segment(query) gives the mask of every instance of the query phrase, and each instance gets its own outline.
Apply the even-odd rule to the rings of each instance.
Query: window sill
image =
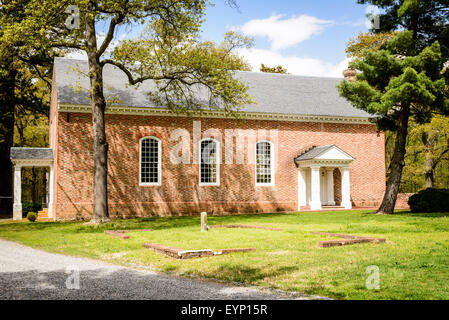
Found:
[[[139,186],[142,187],[158,187],[162,185],[161,183],[145,184],[139,183]]]
[[[215,184],[217,183],[212,184],[208,184],[200,183],[199,186],[202,187],[218,187],[221,185],[219,184]]]

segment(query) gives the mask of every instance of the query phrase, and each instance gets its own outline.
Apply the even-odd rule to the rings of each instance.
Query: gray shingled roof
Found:
[[[53,159],[53,152],[51,148],[24,148],[14,147],[12,148],[11,149],[11,153],[10,158],[13,159]]]
[[[331,145],[329,146],[313,147],[313,148],[306,151],[295,159],[295,161],[299,161],[310,160],[315,158],[321,154],[334,147],[335,146]]]
[[[257,103],[244,108],[246,112],[266,113],[335,116],[352,117],[371,117],[368,113],[355,108],[340,96],[335,86],[343,79],[333,78],[309,77],[251,72],[237,72],[236,76],[250,87],[249,93]],[[56,79],[58,99],[58,104],[78,104],[85,105],[89,104],[89,80],[87,76],[88,67],[86,61],[60,58],[56,58],[54,64]],[[155,107],[149,100],[146,93],[155,89],[153,81],[146,81],[138,86],[130,86],[127,82],[127,77],[122,71],[112,65],[105,65],[103,76],[105,83],[105,97],[111,101],[119,99],[118,105],[133,107]]]

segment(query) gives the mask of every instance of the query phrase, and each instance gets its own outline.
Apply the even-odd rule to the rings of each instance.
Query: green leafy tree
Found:
[[[15,133],[14,140],[14,146],[23,147],[33,147],[48,148],[48,117],[45,115],[39,115],[32,111],[29,111],[20,106],[16,110]],[[46,176],[47,168],[31,167],[33,168],[24,168],[22,174],[22,198],[23,203],[29,202],[34,203],[41,203],[46,192]]]
[[[287,69],[279,65],[276,67],[270,67],[266,66],[263,64],[261,64],[260,70],[261,72],[270,73],[287,74],[289,74],[288,73]]]
[[[410,131],[407,144],[404,169],[400,188],[400,192],[417,192],[425,187],[430,188],[434,187],[435,183],[441,187],[448,187],[446,176],[448,175],[446,162],[449,157],[447,147],[447,137],[449,133],[449,118],[442,116],[435,116],[430,123],[419,125],[411,121],[410,124]],[[368,52],[379,50],[385,46],[387,42],[396,36],[398,32],[392,32],[378,33],[369,32],[360,34],[348,42],[346,52],[349,59],[362,59]],[[395,132],[387,131],[385,133],[386,143],[386,163],[388,168],[394,149]]]
[[[352,38],[348,41],[346,49],[347,56],[352,60],[362,59],[368,51],[376,51],[380,49],[385,46],[387,42],[394,38],[397,34],[397,32],[387,32],[381,33],[365,32],[361,32],[354,38]]]
[[[412,56],[432,45],[437,41],[440,45],[440,49],[443,61],[447,61],[449,56],[449,3],[445,0],[356,0],[360,4],[369,4],[380,7],[382,11],[379,18],[379,28],[373,28],[371,32],[377,34],[407,30],[411,33],[410,48],[404,48],[405,52],[400,52],[396,53],[395,58],[400,58],[404,56]],[[410,118],[410,113],[400,105],[399,110],[403,110],[403,112],[399,112],[397,107],[392,110],[391,114],[396,116],[396,120],[392,117],[380,117],[378,123],[379,128],[388,128],[393,131],[395,136],[394,149],[391,159],[387,159],[390,163],[386,193],[378,211],[381,213],[392,213],[394,209],[400,182],[400,178],[404,164],[404,159],[401,160],[400,154],[405,153],[405,149],[404,145],[407,137],[408,121],[405,125],[405,118]],[[385,75],[384,81],[389,82],[395,76],[388,73],[392,70],[380,70],[389,66],[387,65],[383,67],[378,65],[370,71]],[[415,117],[419,122],[425,122],[423,117],[427,116],[428,120],[432,117],[428,113],[424,114],[421,113],[416,116],[412,115],[412,121]],[[447,71],[446,74],[445,72],[447,82]]]
[[[33,46],[26,47],[21,45],[23,41],[17,36],[14,42],[9,40],[5,28],[5,21],[21,21],[28,13],[22,9],[27,0],[14,1],[14,10],[9,10],[13,0],[3,0],[0,6],[0,118],[0,181],[0,213],[12,213],[12,165],[10,159],[10,149],[13,145],[14,133],[14,128],[17,118],[17,108],[24,108],[29,112],[38,115],[48,115],[48,101],[42,99],[41,90],[35,86],[41,78],[49,91],[51,74],[50,64],[56,51],[51,50],[40,51]],[[22,46],[22,51],[17,49]]]
[[[379,17],[379,29],[373,29],[372,32],[379,33],[392,32],[402,30],[408,30],[413,33],[413,37],[416,41],[417,49],[422,50],[436,41],[440,44],[443,57],[449,57],[449,2],[446,0],[356,0],[360,4],[369,4],[379,7],[382,11]]]
[[[128,75],[130,84],[136,84],[146,80],[155,81],[157,90],[149,93],[149,97],[156,103],[170,108],[176,112],[202,111],[209,108],[221,110],[231,113],[243,105],[251,102],[246,86],[233,77],[234,71],[241,68],[244,64],[239,57],[232,53],[237,46],[249,46],[248,40],[233,33],[228,34],[222,45],[217,48],[209,42],[203,43],[198,41],[200,28],[208,0],[79,0],[71,1],[49,0],[30,0],[21,7],[28,14],[20,21],[3,21],[5,39],[12,43],[20,43],[24,47],[33,46],[39,50],[51,48],[75,49],[86,52],[88,59],[94,142],[93,150],[94,166],[94,204],[93,223],[109,222],[107,188],[108,156],[108,145],[105,128],[105,118],[106,100],[104,96],[103,67],[108,64],[117,66]],[[133,24],[145,24],[145,31],[138,39],[122,41],[109,55],[117,29],[121,26],[129,26]],[[107,26],[103,42],[98,42],[98,27],[100,23]],[[74,5],[79,14],[69,17],[65,12],[69,5]],[[194,93],[200,89],[207,99],[198,100]],[[17,9],[16,2],[9,4],[8,10]]]
[[[10,149],[13,145],[14,125],[14,84],[16,76],[16,70],[10,67],[11,65],[11,59],[8,57],[0,55],[0,106],[1,110],[0,115],[0,178],[2,182],[0,185],[0,199],[1,203],[0,210],[6,212],[12,212],[12,165],[10,159]]]
[[[10,149],[14,143],[14,128],[20,125],[25,125],[28,121],[28,117],[41,117],[48,122],[49,94],[50,89],[45,85],[40,88],[36,85],[39,81],[36,74],[31,73],[30,65],[21,61],[15,61],[7,59],[11,62],[11,64],[0,66],[0,98],[1,109],[0,114],[0,179],[2,182],[0,188],[0,213],[5,213],[10,214],[12,209],[12,165],[10,159]],[[24,142],[20,146],[34,146]]]
[[[420,156],[424,159],[425,164],[421,170],[425,178],[425,184],[426,188],[434,188],[435,184],[435,173],[439,165],[444,161],[449,159],[449,118],[442,116],[435,116],[431,122],[421,125],[415,126],[410,132],[410,140],[414,141],[409,148],[410,154],[414,156]]]
[[[446,83],[449,79],[449,72],[443,72],[445,61],[442,56],[439,43],[436,42],[420,51],[417,47],[413,32],[406,31],[398,34],[396,38],[388,42],[385,49],[368,52],[365,57],[352,63],[351,67],[360,71],[355,82],[343,81],[339,86],[340,94],[347,99],[356,107],[375,115],[379,129],[396,131],[394,150],[390,164],[390,174],[388,178],[385,195],[377,213],[393,214],[401,180],[406,150],[406,144],[410,118],[419,124],[429,122],[434,112],[445,112],[449,111],[448,90]]]
[[[33,147],[48,148],[49,128],[48,109],[50,97],[50,90],[45,79],[36,79],[36,77],[28,68],[19,69],[20,75],[16,80],[15,95],[15,123],[14,146],[19,147]],[[47,168],[33,168],[24,168],[22,174],[22,202],[26,208],[27,203],[41,204],[46,193],[46,176]],[[24,67],[30,67],[26,63]]]

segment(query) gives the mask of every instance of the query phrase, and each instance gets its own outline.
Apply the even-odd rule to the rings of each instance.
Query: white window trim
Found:
[[[275,153],[274,143],[268,140],[260,140],[255,143],[254,148],[255,148],[254,155],[255,159],[254,164],[254,174],[255,172],[254,178],[256,187],[274,187],[275,185],[275,156],[274,151]],[[271,157],[270,162],[271,160],[271,173],[270,171],[271,177],[271,182],[269,183],[261,183],[257,182],[257,147],[259,143],[269,143],[270,145],[271,152],[270,153]]]
[[[205,138],[199,141],[199,157],[198,174],[199,186],[201,187],[216,186],[220,186],[220,175],[221,155],[221,147],[219,141],[215,139],[211,138]],[[217,176],[217,181],[214,183],[205,183],[201,182],[201,145],[203,141],[211,141],[215,142],[216,146],[217,154],[217,170],[216,168]]]
[[[161,141],[159,138],[152,136],[144,136],[146,137],[142,137],[139,141],[139,178],[138,176],[139,182],[139,186],[161,186],[162,184],[162,161],[161,157],[162,153],[162,146]],[[141,171],[142,167],[141,163],[142,155],[142,141],[146,140],[147,139],[153,139],[157,141],[158,143],[158,182],[156,183],[143,183],[142,180]]]

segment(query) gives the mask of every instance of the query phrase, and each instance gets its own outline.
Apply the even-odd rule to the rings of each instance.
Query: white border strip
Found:
[[[241,112],[242,119],[249,120],[271,120],[280,121],[303,122],[335,123],[358,124],[374,124],[370,122],[368,117],[353,117],[333,116],[311,115],[287,114],[267,113]],[[159,108],[141,107],[113,106],[108,106],[106,110],[106,114],[142,115],[145,116],[159,116],[182,117],[189,117],[188,115],[175,113],[168,109]],[[91,105],[58,104],[58,112],[91,113]],[[231,118],[223,112],[219,111],[204,111],[200,114],[195,114],[194,117],[207,118]]]
[[[183,254],[194,253],[205,253],[212,252],[213,254],[213,250],[209,249],[204,249],[206,250],[188,250],[180,251],[178,252],[178,256],[182,256]]]

